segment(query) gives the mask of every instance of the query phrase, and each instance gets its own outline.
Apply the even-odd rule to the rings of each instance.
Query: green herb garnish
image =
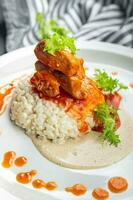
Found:
[[[69,31],[62,27],[58,26],[56,22],[54,20],[50,20],[50,21],[44,19],[44,15],[42,13],[38,13],[36,17],[36,20],[38,24],[38,28],[39,36],[43,39],[45,40],[45,45],[44,50],[53,55],[55,54],[55,52],[62,50],[68,50],[73,54],[75,54],[76,50],[75,43],[74,45],[75,38],[73,37],[68,37],[67,35]]]
[[[53,55],[55,52],[66,49],[67,50],[68,50],[73,54],[75,53],[76,49],[74,42],[75,40],[72,36],[71,38],[67,37],[58,35],[60,34],[55,33],[52,37],[45,40],[46,42],[44,49],[44,51],[46,51],[51,54]]]
[[[103,124],[103,132],[101,136],[101,137],[103,140],[107,140],[110,144],[115,146],[117,147],[120,142],[119,135],[116,134],[116,124],[117,110],[113,108],[106,103],[102,104],[98,106],[97,107],[95,111],[96,115],[97,118],[100,119]]]
[[[129,88],[122,83],[120,83],[118,79],[114,79],[110,76],[104,71],[99,69],[95,69],[94,79],[98,87],[103,90],[111,93],[114,92],[118,91],[122,89],[126,89]]]
[[[51,21],[45,20],[44,15],[43,13],[37,13],[36,18],[37,23],[38,25],[38,29],[39,35],[41,38],[42,39],[50,38],[52,35],[56,33],[60,35],[61,36],[67,36],[67,35],[69,31],[62,27],[58,26],[55,20],[49,20]]]

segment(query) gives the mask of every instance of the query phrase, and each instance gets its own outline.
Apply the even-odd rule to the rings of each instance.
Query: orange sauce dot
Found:
[[[16,160],[14,162],[17,167],[21,167],[25,165],[26,163],[27,165],[27,158],[23,156],[16,158]]]
[[[118,75],[118,72],[114,71],[112,73],[113,77],[114,76]]]
[[[127,190],[128,186],[128,183],[126,179],[122,177],[112,177],[108,182],[108,188],[109,188],[111,192],[118,193],[122,192],[126,190]]]
[[[13,164],[14,160],[16,156],[16,153],[13,151],[9,151],[5,153],[3,158],[2,165],[4,168],[10,168]]]
[[[17,174],[16,176],[16,180],[21,183],[23,184],[27,184],[31,182],[33,177],[34,176],[38,173],[37,172],[36,170],[32,170],[28,172],[22,172]]]
[[[31,176],[36,176],[37,175],[37,171],[35,170],[31,170],[30,172]]]
[[[87,191],[87,187],[81,184],[76,184],[71,187],[64,188],[66,189],[65,190],[66,192],[70,192],[77,196],[84,195]]]
[[[57,186],[56,182],[50,181],[52,182],[48,182],[45,187],[47,190],[54,190],[58,187]]]
[[[133,82],[131,82],[130,85],[131,88],[133,88]]]
[[[82,135],[87,134],[88,129],[89,131],[89,126],[87,122],[83,121],[85,122],[82,122],[79,128],[80,134]]]
[[[109,195],[109,192],[102,188],[97,188],[93,190],[92,195],[96,200],[104,200],[108,199]]]
[[[38,189],[42,188],[46,186],[46,184],[43,180],[39,179],[37,179],[32,182],[32,186],[37,189]]]
[[[11,84],[9,89],[8,87],[5,91],[6,92],[1,93],[3,92],[0,92],[0,113],[1,113],[4,106],[5,97],[9,95],[13,89],[15,87],[12,85]],[[3,88],[4,88],[4,87],[3,86]]]

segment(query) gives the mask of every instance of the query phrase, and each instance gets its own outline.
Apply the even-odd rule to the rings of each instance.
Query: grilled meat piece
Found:
[[[52,70],[56,70],[60,71],[66,75],[68,76],[72,76],[78,73],[78,77],[81,79],[84,78],[85,74],[85,72],[83,66],[83,59],[80,59],[75,56],[69,52],[64,50],[63,50],[59,52],[55,53],[55,55],[52,55],[48,53],[43,51],[45,44],[45,43],[46,42],[42,41],[38,43],[34,51],[36,56],[40,62],[41,61],[44,65],[48,65],[51,69]]]
[[[45,95],[46,96],[53,97],[57,96],[60,92],[59,87],[60,85],[54,76],[50,73],[45,70],[41,70],[43,71],[36,72],[33,76],[30,81],[33,87],[34,88],[41,94]]]
[[[88,77],[87,79],[86,77],[82,80],[77,77],[79,76],[70,76],[72,77],[67,76],[59,71],[55,70],[57,71],[53,71],[53,73],[57,79],[63,89],[67,92],[73,97],[76,99],[86,99],[88,95],[89,89]]]
[[[45,65],[38,60],[37,62],[36,60],[35,67],[36,71],[40,71],[44,70],[50,73],[51,73],[51,72],[50,68],[46,65]]]
[[[70,76],[72,77],[68,76],[67,76],[60,71],[56,70],[51,71],[51,68],[43,64],[39,61],[38,60],[35,64],[36,70],[39,71],[45,71],[49,73],[54,75],[57,80],[60,84],[61,87],[73,97],[77,99],[83,99],[87,98],[88,92],[89,90],[87,82],[87,80],[85,77],[82,81],[82,79],[79,79],[78,75]]]

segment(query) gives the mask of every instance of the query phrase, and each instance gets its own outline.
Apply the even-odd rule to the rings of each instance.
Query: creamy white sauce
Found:
[[[110,165],[120,160],[126,156],[127,154],[133,150],[133,121],[131,117],[124,111],[120,111],[121,125],[121,126],[117,132],[120,135],[121,143],[116,147],[110,145],[106,142],[101,141],[100,137],[99,139],[99,134],[97,133],[92,132],[85,136],[80,137],[75,140],[73,139],[68,140],[65,144],[55,144],[45,139],[41,140],[37,138],[32,136],[32,140],[35,145],[40,152],[44,156],[51,161],[62,166],[70,168],[81,169],[87,169],[103,167],[109,165]]]

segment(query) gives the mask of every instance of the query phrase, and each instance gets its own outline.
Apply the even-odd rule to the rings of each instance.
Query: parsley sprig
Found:
[[[38,29],[39,35],[41,38],[42,39],[50,38],[52,35],[56,33],[63,36],[67,36],[67,35],[69,31],[62,27],[61,27],[58,25],[57,24],[55,20],[51,20],[49,21],[44,19],[44,14],[42,13],[37,13],[36,18],[37,23],[38,25]]]
[[[38,13],[36,17],[36,19],[38,26],[38,31],[40,38],[45,40],[45,45],[44,50],[53,55],[55,54],[55,52],[62,50],[68,50],[73,54],[75,54],[76,50],[75,43],[74,45],[75,38],[73,37],[69,37],[67,36],[69,32],[69,31],[64,28],[59,26],[54,20],[50,20],[50,21],[44,19],[44,15],[42,13]]]
[[[120,142],[119,135],[116,134],[116,124],[117,110],[112,107],[106,103],[105,103],[103,104],[102,104],[98,106],[97,107],[95,111],[97,118],[100,119],[103,124],[103,132],[101,136],[101,137],[103,140],[107,140],[110,144],[115,146],[117,147]]]
[[[98,87],[103,90],[107,92],[111,92],[110,93],[118,91],[122,89],[127,89],[128,87],[122,83],[120,83],[118,79],[114,79],[110,76],[103,70],[97,69],[95,69],[94,79]]]
[[[70,38],[62,36],[59,36],[59,34],[55,33],[52,37],[47,39],[46,42],[46,44],[44,48],[44,51],[46,51],[51,54],[54,55],[55,52],[66,49],[66,50],[70,50],[72,54],[74,54],[76,50],[76,48],[74,42],[75,39],[72,37]]]

